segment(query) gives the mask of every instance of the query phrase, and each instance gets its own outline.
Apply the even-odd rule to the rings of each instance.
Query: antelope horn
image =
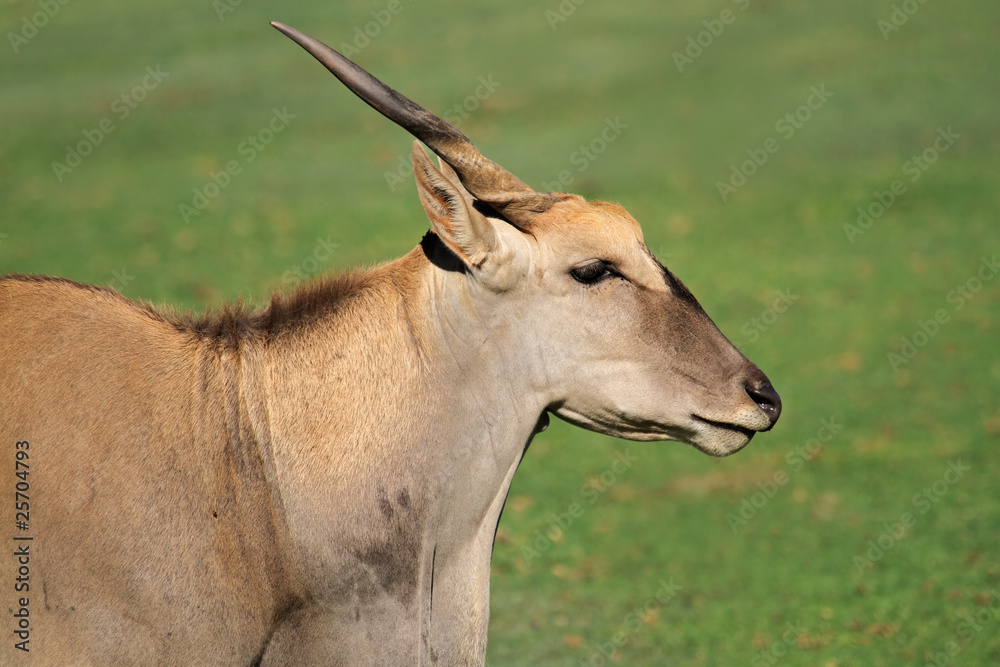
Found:
[[[511,173],[482,155],[468,137],[451,125],[386,85],[347,58],[323,43],[293,28],[278,22],[270,22],[273,26],[305,49],[360,98],[383,115],[408,131],[454,168],[465,187],[477,198],[489,204],[514,224],[524,228],[528,227],[536,214],[543,212],[560,200],[549,193],[537,193]]]

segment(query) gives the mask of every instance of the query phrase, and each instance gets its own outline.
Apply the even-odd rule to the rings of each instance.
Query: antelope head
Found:
[[[633,440],[674,440],[688,443],[711,455],[724,456],[740,450],[756,432],[772,429],[781,412],[781,402],[766,375],[727,340],[683,283],[646,248],[640,226],[620,204],[586,200],[574,194],[536,192],[511,173],[483,156],[463,133],[384,84],[328,46],[286,25],[271,23],[316,58],[366,103],[411,133],[441,159],[436,167],[416,140],[411,155],[420,199],[435,234],[458,267],[459,284],[470,296],[479,317],[500,323],[508,342],[538,370],[546,410],[586,429]]]

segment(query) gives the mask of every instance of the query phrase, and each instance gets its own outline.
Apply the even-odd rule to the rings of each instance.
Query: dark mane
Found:
[[[267,341],[284,334],[306,329],[325,316],[334,312],[373,283],[373,273],[369,271],[355,271],[319,279],[298,288],[288,295],[278,291],[273,292],[266,307],[256,307],[241,300],[225,305],[217,311],[207,311],[201,314],[168,312],[159,311],[148,304],[140,304],[154,316],[170,324],[179,331],[228,346],[252,339]]]

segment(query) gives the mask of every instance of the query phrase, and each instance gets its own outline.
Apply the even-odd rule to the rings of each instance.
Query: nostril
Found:
[[[766,380],[751,381],[746,383],[745,388],[746,392],[769,418],[772,427],[779,417],[781,412],[782,406],[780,397],[774,389],[770,382]]]

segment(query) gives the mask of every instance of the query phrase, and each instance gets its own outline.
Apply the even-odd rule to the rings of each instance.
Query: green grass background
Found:
[[[993,275],[959,311],[946,297],[1000,250],[1000,47],[997,2],[926,0],[899,30],[884,38],[876,24],[894,11],[890,1],[825,3],[751,0],[744,12],[731,0],[583,2],[553,28],[546,11],[560,12],[557,0],[473,4],[451,0],[401,0],[401,10],[356,57],[362,66],[441,114],[474,92],[481,75],[501,84],[460,126],[484,152],[538,188],[569,168],[575,177],[569,191],[622,202],[643,225],[649,247],[685,280],[724,332],[767,372],[785,400],[781,423],[736,456],[718,461],[676,444],[629,444],[557,423],[535,440],[515,480],[494,553],[489,660],[492,665],[674,664],[679,665],[982,665],[1000,662],[1000,497],[1000,277]],[[201,310],[238,297],[262,299],[294,270],[333,271],[401,256],[427,229],[410,179],[392,191],[385,176],[410,149],[408,136],[357,100],[306,54],[266,24],[279,19],[338,46],[389,5],[382,0],[312,3],[245,0],[220,16],[212,0],[68,1],[16,54],[9,38],[41,9],[37,1],[5,0],[0,8],[0,272],[45,273],[116,287],[127,296]],[[296,118],[188,225],[178,210],[283,106]],[[725,203],[715,184],[771,136],[781,148]],[[887,212],[851,244],[843,227],[897,178],[908,186]],[[51,164],[108,116],[116,129],[59,183]],[[681,73],[672,58],[727,7],[736,19]],[[887,357],[940,308],[951,318],[896,372]],[[853,560],[907,511],[917,524],[861,574]],[[170,76],[123,120],[110,105],[158,64]],[[903,164],[932,145],[939,127],[961,136],[915,183],[903,173]],[[582,174],[571,154],[597,136],[609,117],[629,126]],[[833,96],[787,140],[774,126],[822,84]],[[726,519],[781,469],[789,480],[735,533]],[[812,459],[795,471],[784,457],[818,435],[823,419],[843,425]],[[913,497],[943,478],[955,459],[971,467],[922,515]],[[661,580],[681,587],[674,598],[630,616],[656,594]],[[766,315],[778,289],[799,297],[775,320]],[[603,490],[618,451],[639,459]],[[561,533],[551,524],[576,501],[584,511]],[[557,538],[534,558],[525,552],[546,532]],[[339,245],[314,263],[319,238]],[[752,342],[753,317],[770,322]]]

